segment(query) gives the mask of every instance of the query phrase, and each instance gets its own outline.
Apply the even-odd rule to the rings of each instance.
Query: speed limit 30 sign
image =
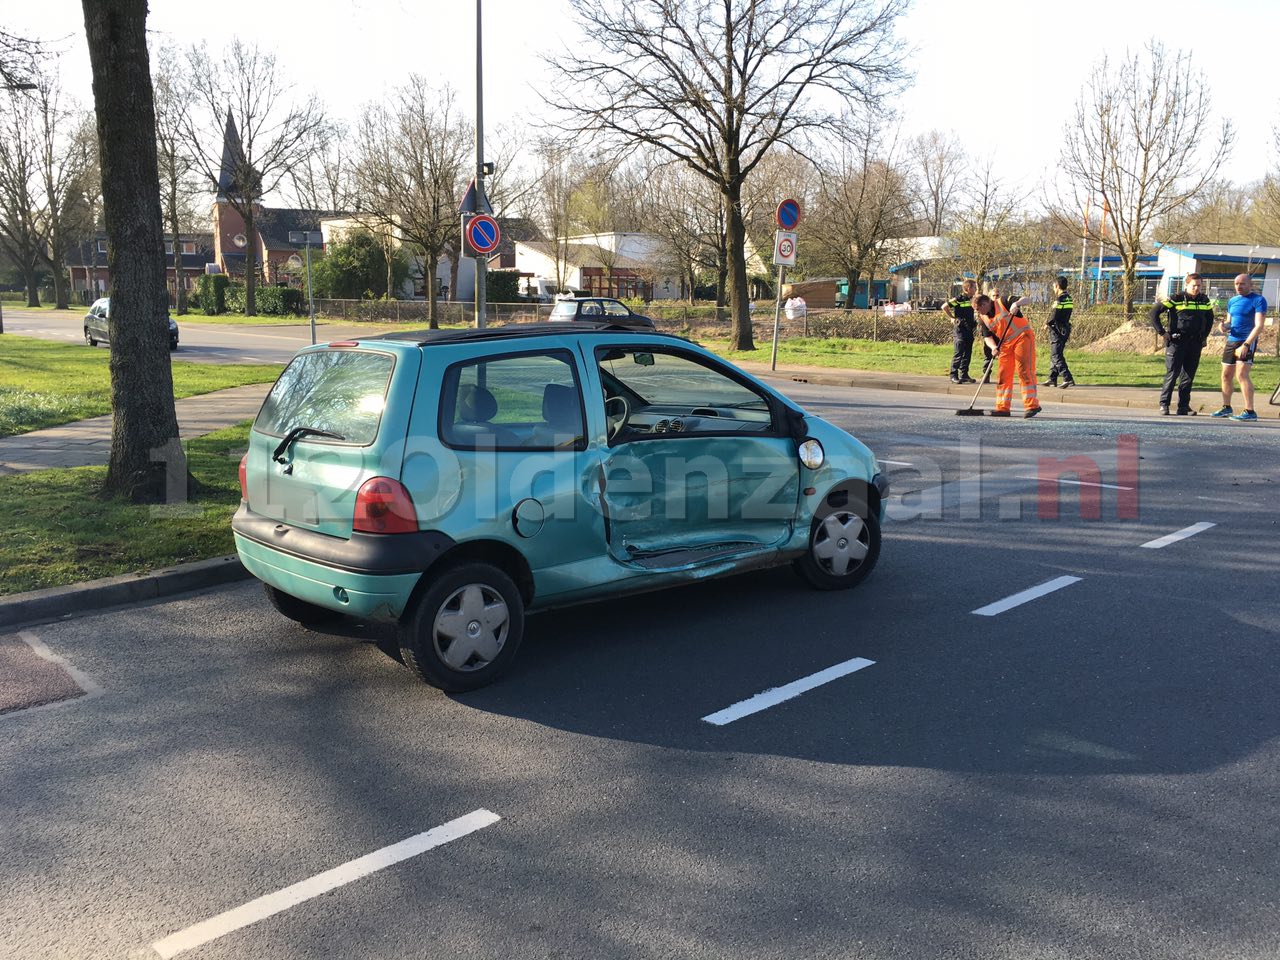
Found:
[[[780,230],[775,232],[775,243],[773,263],[780,266],[794,266],[796,262],[797,248],[797,232]]]

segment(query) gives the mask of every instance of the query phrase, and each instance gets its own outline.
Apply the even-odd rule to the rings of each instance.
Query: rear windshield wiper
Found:
[[[291,429],[272,453],[272,460],[283,464],[287,460],[282,455],[295,440],[305,436],[315,436],[343,441],[347,437],[337,433],[320,429],[302,426]]]

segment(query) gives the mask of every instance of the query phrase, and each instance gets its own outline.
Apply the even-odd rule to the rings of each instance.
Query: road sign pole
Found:
[[[772,353],[770,370],[776,372],[776,366],[780,328],[780,322],[782,299],[781,295],[785,277],[786,267],[779,264],[776,290]]]
[[[478,206],[479,211],[485,209],[484,177],[485,169],[483,146],[483,85],[482,62],[482,7],[481,0],[476,0],[476,172],[475,178]],[[475,258],[475,302],[476,328],[486,327],[486,312],[487,256],[478,254]]]
[[[309,306],[309,317],[311,341],[313,345],[317,342],[316,324],[312,283],[311,256],[311,250],[310,237],[305,247],[306,255],[307,286]]]

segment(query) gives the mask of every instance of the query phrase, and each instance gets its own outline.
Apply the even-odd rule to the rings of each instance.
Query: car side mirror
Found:
[[[633,362],[642,366],[652,366],[656,363],[653,354],[649,353],[635,353],[633,356]]]

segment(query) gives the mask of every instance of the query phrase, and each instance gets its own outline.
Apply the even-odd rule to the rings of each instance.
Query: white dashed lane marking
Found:
[[[973,614],[983,616],[995,616],[1016,607],[1081,581],[1080,577],[1062,576],[972,611]]]
[[[1188,538],[1216,526],[1213,522],[1200,522],[1175,532],[1139,545],[1143,548],[1152,549],[1159,549]]]
[[[1046,480],[1057,483],[1064,484],[1122,490],[1130,490],[1135,489],[1132,487],[1105,483],[1073,480],[1059,477],[1041,477],[1025,475],[1020,475],[1015,479],[1036,480]]]
[[[812,689],[873,665],[874,661],[863,658],[855,658],[779,687],[769,689],[731,706],[701,718],[706,722],[719,726],[725,725],[741,718],[764,710],[796,697]]]

